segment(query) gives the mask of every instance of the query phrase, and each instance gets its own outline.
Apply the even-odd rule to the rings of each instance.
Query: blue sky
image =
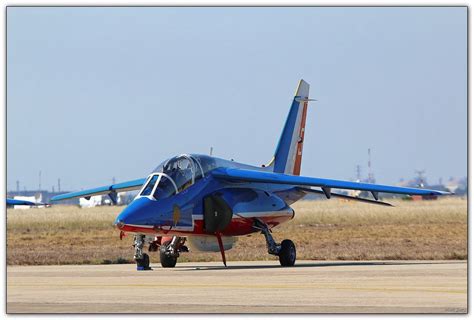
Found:
[[[272,156],[298,81],[301,77],[311,84],[311,96],[317,100],[308,111],[302,170],[303,175],[343,179],[355,178],[355,165],[362,164],[362,174],[366,176],[367,148],[371,148],[374,175],[378,183],[396,183],[400,177],[411,178],[415,169],[425,169],[430,182],[467,175],[467,8],[457,8],[160,8],[30,8],[8,7],[7,12],[7,190],[16,189],[16,180],[20,181],[21,188],[34,189],[38,187],[38,172],[42,170],[42,187],[50,190],[60,177],[63,191],[109,184],[113,176],[118,181],[144,177],[163,159],[179,153],[207,153],[212,145],[216,156],[257,165],[267,162]]]

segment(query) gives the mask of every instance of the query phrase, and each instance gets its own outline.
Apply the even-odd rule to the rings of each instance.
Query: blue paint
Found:
[[[276,149],[275,153],[275,157],[274,172],[282,173],[285,172],[285,168],[287,163],[293,134],[296,124],[299,107],[300,103],[296,100],[297,96],[293,100],[287,119]]]

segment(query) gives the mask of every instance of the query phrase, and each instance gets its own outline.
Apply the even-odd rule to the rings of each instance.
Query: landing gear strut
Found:
[[[287,239],[283,240],[281,244],[277,244],[273,238],[270,230],[267,225],[259,220],[255,220],[255,227],[261,230],[261,233],[265,236],[268,252],[270,254],[278,256],[281,266],[294,266],[296,259],[296,248],[294,244],[291,240]]]
[[[145,243],[145,235],[138,234],[134,236],[134,241],[135,253],[134,258],[136,262],[137,266],[137,270],[151,270],[150,265],[149,267],[150,262],[149,257],[146,253],[143,253],[143,247]]]

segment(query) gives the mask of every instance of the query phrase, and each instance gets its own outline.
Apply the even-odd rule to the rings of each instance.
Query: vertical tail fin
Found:
[[[299,175],[301,166],[306,116],[309,93],[309,84],[302,80],[300,80],[287,118],[279,141],[275,153],[272,163],[274,172],[283,173],[294,175]]]

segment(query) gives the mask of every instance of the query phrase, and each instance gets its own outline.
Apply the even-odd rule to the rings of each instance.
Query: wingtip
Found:
[[[435,191],[437,192],[433,192],[432,195],[439,195],[441,196],[452,195],[456,194],[454,192],[444,191]]]

